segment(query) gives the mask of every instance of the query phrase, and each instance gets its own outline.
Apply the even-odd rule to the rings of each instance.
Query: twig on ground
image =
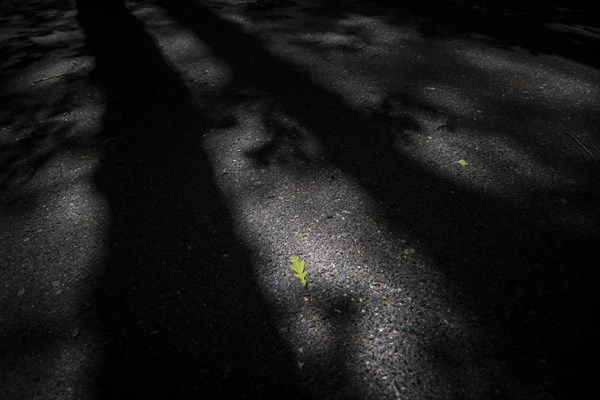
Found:
[[[29,134],[30,136],[34,136],[37,132],[39,124],[39,123],[37,120],[32,127],[30,132]]]
[[[33,82],[34,84],[48,80],[58,78],[63,76],[75,74],[74,72],[69,72],[71,73],[65,73],[49,77],[37,80]]]
[[[375,54],[369,57],[369,61],[370,60],[377,57],[381,55],[381,53],[376,53],[378,54]]]
[[[568,132],[565,133],[574,140],[586,153],[590,156],[592,160],[596,160],[596,159],[589,149],[575,137],[570,133]]]

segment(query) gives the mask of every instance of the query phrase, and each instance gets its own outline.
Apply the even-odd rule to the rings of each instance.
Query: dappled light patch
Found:
[[[185,78],[187,85],[202,88],[208,91],[217,92],[224,89],[229,85],[232,78],[232,73],[227,64],[221,61],[206,44],[188,29],[184,29],[161,8],[155,6],[143,8],[134,14],[143,22],[156,41],[158,48],[171,65],[179,71]]]
[[[82,316],[91,311],[89,298],[100,272],[96,267],[105,255],[106,220],[110,218],[106,203],[95,187],[92,177],[98,162],[93,153],[73,152],[69,154],[55,154],[35,175],[19,186],[11,185],[12,191],[3,190],[0,200],[3,216],[0,225],[2,248],[2,265],[1,272],[3,287],[0,302],[3,306],[2,329],[3,340],[0,346],[4,367],[10,366],[10,372],[2,371],[3,387],[11,393],[27,393],[33,396],[41,395],[49,385],[62,392],[88,396],[95,392],[92,378],[99,371],[102,360],[102,339],[94,328],[89,326]],[[34,386],[23,376],[38,376]]]

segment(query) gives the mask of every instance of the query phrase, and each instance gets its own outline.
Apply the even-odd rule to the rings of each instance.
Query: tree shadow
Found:
[[[327,15],[331,17],[340,17],[349,13],[359,13],[384,16],[390,23],[413,21],[424,37],[472,36],[477,35],[483,41],[504,49],[523,48],[535,55],[540,54],[557,55],[596,68],[600,66],[595,55],[600,47],[600,27],[597,20],[593,18],[592,3],[584,0],[578,1],[557,0],[552,2],[534,1],[493,0],[489,1],[453,0],[398,1],[388,0],[373,0],[361,2],[348,2],[333,0],[325,0],[314,3],[310,11],[314,15]]]
[[[348,106],[340,96],[318,85],[306,74],[287,62],[270,54],[259,40],[245,34],[236,25],[221,18],[197,2],[164,2],[162,6],[206,43],[218,57],[226,61],[233,69],[233,86],[267,89],[282,111],[317,136],[326,160],[359,183],[364,191],[380,205],[378,216],[394,230],[415,238],[427,256],[433,260],[460,297],[458,303],[478,316],[481,328],[491,332],[493,347],[485,353],[496,359],[529,387],[550,387],[554,395],[572,397],[584,392],[598,376],[594,369],[600,310],[598,291],[599,275],[594,266],[599,254],[594,245],[598,239],[597,229],[581,232],[563,225],[551,216],[546,207],[532,196],[525,205],[519,206],[455,182],[428,169],[396,150],[396,137],[403,134],[392,127],[374,128],[372,117]],[[275,146],[271,143],[253,153],[263,160],[268,159]],[[284,140],[285,130],[277,133],[277,142],[294,143],[294,137]],[[511,395],[501,382],[494,382],[501,392],[496,396]],[[589,205],[597,197],[594,191],[584,202]],[[304,106],[318,101],[319,107],[309,110]],[[453,349],[452,338],[446,338],[443,344]],[[293,82],[290,86],[272,82]]]
[[[166,62],[139,21],[130,15],[121,1],[79,0],[77,4],[78,19],[86,35],[87,49],[97,62],[91,78],[107,92],[107,107],[103,122],[104,136],[111,141],[105,148],[102,165],[96,176],[97,184],[108,204],[111,216],[107,240],[108,256],[92,300],[104,349],[104,360],[99,377],[100,398],[308,398],[297,376],[297,368],[274,327],[275,309],[262,298],[254,278],[254,263],[248,250],[235,234],[227,204],[215,183],[212,170],[202,146],[202,132],[209,127],[203,110],[189,104],[189,92],[178,76]]]

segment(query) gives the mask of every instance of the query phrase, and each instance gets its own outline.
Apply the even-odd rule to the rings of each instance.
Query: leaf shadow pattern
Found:
[[[549,386],[553,395],[571,397],[584,392],[598,376],[594,369],[600,310],[598,291],[600,277],[594,266],[599,254],[593,244],[598,241],[598,232],[582,233],[563,227],[546,214],[546,210],[533,198],[528,206],[518,207],[482,192],[456,183],[420,165],[396,150],[394,129],[373,129],[373,117],[349,108],[341,97],[317,84],[305,73],[265,50],[260,41],[244,33],[235,24],[228,22],[197,2],[165,2],[160,3],[174,17],[196,33],[217,55],[232,67],[235,85],[242,87],[270,88],[270,94],[288,115],[318,137],[326,160],[360,183],[363,190],[380,205],[378,217],[395,230],[416,238],[429,258],[434,260],[450,284],[458,289],[462,297],[456,301],[479,317],[481,328],[493,333],[493,346],[484,353],[496,359],[529,387]],[[490,382],[500,389],[494,396],[512,396],[504,381]],[[308,110],[302,106],[315,100],[319,100],[319,111]],[[443,345],[453,347],[452,337],[444,338]],[[273,84],[273,82],[295,82],[294,87]],[[439,368],[453,368],[442,363]],[[540,360],[544,360],[544,368],[540,368]]]
[[[599,47],[597,19],[593,19],[592,3],[585,0],[571,1],[560,0],[550,1],[534,1],[493,0],[484,2],[467,0],[414,1],[372,0],[364,2],[338,2],[334,0],[327,0],[316,3],[312,12],[318,14],[324,11],[334,15],[376,9],[378,13],[388,16],[391,20],[398,19],[416,20],[419,29],[424,37],[465,36],[479,35],[482,40],[500,48],[525,48],[533,55],[542,54],[554,54],[598,69],[599,65],[595,55]]]
[[[64,18],[64,14],[71,8],[71,2],[63,0],[35,1],[31,0],[26,2],[6,0],[0,4],[0,22],[5,30],[3,36],[0,40],[0,83],[4,83],[5,74],[24,69],[44,56],[49,46],[40,43],[36,39],[58,32],[65,32],[69,30],[68,18]]]
[[[311,150],[309,142],[304,131],[292,121],[282,116],[280,111],[270,107],[268,111],[264,112],[263,119],[263,124],[270,135],[270,138],[267,143],[260,146],[245,153],[247,157],[253,160],[256,164],[264,166],[274,163],[281,165],[293,163],[309,163],[315,161],[315,156]]]
[[[107,92],[107,106],[102,128],[116,140],[105,151],[103,163],[95,179],[110,208],[111,218],[107,242],[109,253],[91,301],[104,349],[104,361],[98,377],[99,397],[108,399],[165,398],[308,398],[302,387],[295,386],[296,367],[273,326],[274,309],[263,300],[253,279],[253,261],[243,243],[236,237],[226,204],[213,179],[213,173],[202,148],[201,133],[207,126],[203,111],[189,104],[189,94],[176,73],[167,64],[140,22],[131,15],[121,1],[79,0],[77,4],[78,19],[86,35],[87,49],[97,62],[91,78]]]
[[[23,182],[33,175],[48,161],[56,154],[64,150],[76,148],[80,147],[78,141],[68,136],[68,129],[53,121],[43,123],[35,123],[28,136],[11,145],[0,145],[0,189],[4,189],[10,181]]]
[[[63,118],[74,108],[75,89],[81,78],[82,73],[67,73],[36,79],[47,65],[53,51],[60,48],[63,57],[68,58],[76,51],[69,47],[74,42],[76,25],[70,13],[72,5],[69,1],[55,0],[45,2],[32,0],[27,2],[5,1],[0,6],[0,20],[3,24],[3,36],[0,40],[0,101],[3,106],[0,112],[0,125],[2,129],[0,136],[0,189],[4,189],[12,180],[16,185],[24,183],[39,171],[42,166],[61,152],[89,147],[92,141],[87,138],[77,139],[73,133],[73,124]]]

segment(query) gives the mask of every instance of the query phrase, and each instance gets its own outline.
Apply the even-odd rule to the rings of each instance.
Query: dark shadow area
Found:
[[[414,0],[404,1],[382,0],[352,1],[322,0],[310,11],[315,15],[340,16],[349,13],[361,13],[384,16],[391,21],[413,21],[425,37],[446,37],[450,35],[470,36],[479,34],[482,40],[501,48],[524,48],[532,54],[546,54],[557,55],[596,68],[600,67],[597,55],[600,50],[600,23],[594,12],[595,3],[583,0],[575,1],[557,0],[548,2],[539,0],[514,1],[510,0],[483,1],[469,0]]]
[[[162,1],[161,5],[209,46],[215,55],[228,63],[234,72],[233,88],[267,90],[282,113],[295,120],[318,137],[327,161],[358,182],[380,208],[378,216],[399,233],[407,234],[423,245],[426,256],[435,261],[450,284],[457,289],[457,302],[478,316],[478,322],[492,339],[493,348],[482,349],[484,354],[499,361],[513,376],[531,388],[542,388],[560,398],[576,398],[586,392],[599,376],[595,367],[600,309],[597,224],[589,232],[582,232],[562,225],[551,216],[543,199],[528,198],[529,203],[519,207],[476,190],[460,186],[422,166],[395,150],[396,131],[391,120],[386,129],[374,126],[374,119],[363,112],[349,108],[340,96],[321,87],[291,64],[268,53],[260,41],[246,34],[236,25],[218,16],[200,3],[191,1]],[[590,209],[599,197],[595,172],[591,172],[578,183],[583,190],[562,194]],[[456,360],[461,358],[461,350],[449,337],[436,343],[434,353]],[[489,395],[495,398],[511,397],[505,382],[495,382],[489,377],[496,390]],[[269,152],[277,145],[271,142],[267,148],[255,150],[259,161],[269,159]],[[280,143],[293,143],[295,138],[284,139],[285,133],[279,131],[275,140]],[[576,55],[568,53],[568,46],[552,48],[576,60]],[[440,363],[450,377],[452,365]],[[510,42],[501,31],[495,31],[496,36]],[[399,122],[399,127],[411,125],[404,119]],[[592,63],[587,56],[582,61]]]
[[[104,347],[104,359],[99,378],[100,399],[245,398],[308,398],[296,372],[296,365],[273,327],[276,310],[262,299],[254,280],[253,260],[234,232],[225,200],[216,185],[201,142],[202,133],[207,126],[203,110],[191,106],[187,89],[166,62],[140,22],[131,16],[120,1],[78,0],[77,5],[78,19],[87,38],[87,51],[95,57],[96,65],[91,78],[107,91],[107,107],[103,122],[105,137],[111,141],[106,147],[102,167],[97,174],[97,183],[109,206],[111,214],[107,244],[109,253],[92,301]]]

